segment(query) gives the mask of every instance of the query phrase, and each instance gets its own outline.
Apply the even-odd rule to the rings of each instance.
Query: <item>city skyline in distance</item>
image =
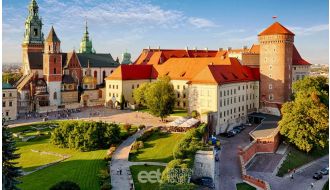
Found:
[[[329,51],[328,46],[328,1],[314,3],[309,1],[291,1],[284,4],[274,1],[264,2],[255,0],[247,2],[243,1],[225,2],[211,1],[190,3],[186,0],[174,2],[165,2],[153,0],[148,1],[142,0],[137,1],[127,0],[112,1],[88,0],[81,1],[75,0],[69,1],[37,0],[39,7],[39,14],[43,20],[43,32],[46,37],[52,24],[53,25],[62,43],[62,52],[69,52],[74,49],[78,51],[84,30],[86,17],[88,21],[90,37],[93,41],[93,46],[98,53],[111,53],[114,59],[126,50],[131,53],[133,62],[144,48],[149,47],[153,48],[184,49],[187,45],[189,49],[199,49],[238,48],[258,43],[257,34],[270,25],[275,21],[278,21],[296,34],[295,39],[296,46],[303,58],[313,64],[328,64]],[[21,64],[21,45],[23,38],[25,20],[28,14],[28,5],[31,0],[15,1],[3,0],[3,63],[16,63]],[[273,20],[272,16],[279,16]]]

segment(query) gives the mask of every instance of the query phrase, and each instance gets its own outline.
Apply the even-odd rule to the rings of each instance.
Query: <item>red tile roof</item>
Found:
[[[238,60],[239,59],[233,58],[229,58],[230,60],[230,65],[208,65],[202,70],[194,77],[191,79],[191,83],[216,84],[222,84],[238,82],[251,81],[255,81],[259,80],[259,69],[252,69],[246,66],[242,66]]]
[[[267,35],[282,34],[290,35],[294,35],[294,33],[289,30],[278,22],[276,22],[274,23],[266,29],[259,34],[259,36]]]
[[[311,65],[311,64],[302,58],[299,53],[295,46],[293,46],[292,62],[293,65]]]
[[[260,53],[260,45],[253,44],[250,49],[249,52],[249,53],[258,54]]]
[[[157,78],[157,73],[152,65],[120,65],[111,75],[106,78],[108,80],[134,80],[149,79],[153,79]]]

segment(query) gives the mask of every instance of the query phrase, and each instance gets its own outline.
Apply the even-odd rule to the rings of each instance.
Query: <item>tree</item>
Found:
[[[68,181],[62,181],[54,185],[49,189],[51,190],[80,190],[80,189],[79,185],[74,182]]]
[[[12,134],[9,130],[7,126],[5,126],[5,120],[3,117],[2,123],[3,127],[2,134],[2,169],[3,181],[2,181],[4,189],[11,189],[9,190],[15,189],[19,189],[15,186],[20,183],[20,182],[16,179],[22,175],[21,170],[21,168],[14,165],[18,164],[12,160],[18,159],[21,155],[14,152],[18,150],[16,147],[14,139],[13,140]]]
[[[125,106],[126,101],[124,96],[122,93],[120,100],[120,109],[123,110]]]
[[[123,126],[127,133],[128,132],[129,132],[132,126],[129,124],[127,123],[126,122]]]
[[[329,118],[328,109],[328,104],[323,103],[328,97],[328,91],[325,87],[327,86],[327,81],[322,77],[307,77],[302,80],[298,81],[293,85],[294,95],[294,100],[290,102],[284,103],[281,110],[282,114],[282,118],[279,124],[280,129],[280,133],[284,136],[299,149],[308,152],[312,150],[313,148],[318,147],[324,148],[328,143],[328,116]]]
[[[141,84],[138,88],[134,89],[133,94],[134,99],[137,104],[146,106],[145,93],[149,87],[150,84],[148,83],[145,83]]]
[[[2,80],[3,82],[7,82],[8,80],[8,84],[9,82],[12,86],[13,85],[22,77],[22,73],[3,73],[2,76]]]
[[[170,78],[167,76],[163,76],[165,77],[159,77],[157,81],[153,82],[149,85],[147,90],[144,93],[145,103],[149,110],[152,115],[162,118],[160,119],[162,120],[173,112],[174,105],[176,100],[173,86],[170,82]]]

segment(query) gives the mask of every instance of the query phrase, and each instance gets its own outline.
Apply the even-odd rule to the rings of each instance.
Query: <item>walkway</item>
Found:
[[[248,174],[253,176],[267,181],[270,185],[272,190],[280,190],[284,189],[297,190],[309,190],[311,189],[310,185],[313,181],[314,185],[314,190],[321,190],[323,187],[324,183],[328,180],[329,176],[328,175],[324,176],[322,180],[316,180],[312,179],[313,174],[321,169],[325,167],[328,167],[329,157],[328,155],[327,155],[313,162],[302,167],[297,169],[293,180],[288,176],[283,177],[279,177],[274,174],[271,172],[265,172],[247,171]]]
[[[146,129],[139,131],[124,141],[116,150],[113,155],[110,168],[111,174],[111,181],[112,189],[115,190],[129,190],[132,186],[129,184],[133,184],[133,180],[131,176],[129,167],[133,165],[145,165],[143,164],[153,165],[166,166],[167,164],[168,163],[150,162],[129,162],[128,159],[130,150],[132,145],[138,137],[142,135],[145,130],[153,128],[154,127],[147,127]],[[122,175],[118,175],[117,173],[118,169],[122,171]]]

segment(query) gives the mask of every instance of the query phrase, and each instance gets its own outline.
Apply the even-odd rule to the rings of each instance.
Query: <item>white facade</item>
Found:
[[[55,106],[61,105],[61,81],[55,81],[57,82],[53,81],[55,82],[47,82],[48,91],[49,95],[49,105],[52,106],[57,105]]]
[[[2,89],[2,116],[7,119],[12,120],[16,120],[17,116],[17,98],[18,92],[17,94],[17,89]]]

